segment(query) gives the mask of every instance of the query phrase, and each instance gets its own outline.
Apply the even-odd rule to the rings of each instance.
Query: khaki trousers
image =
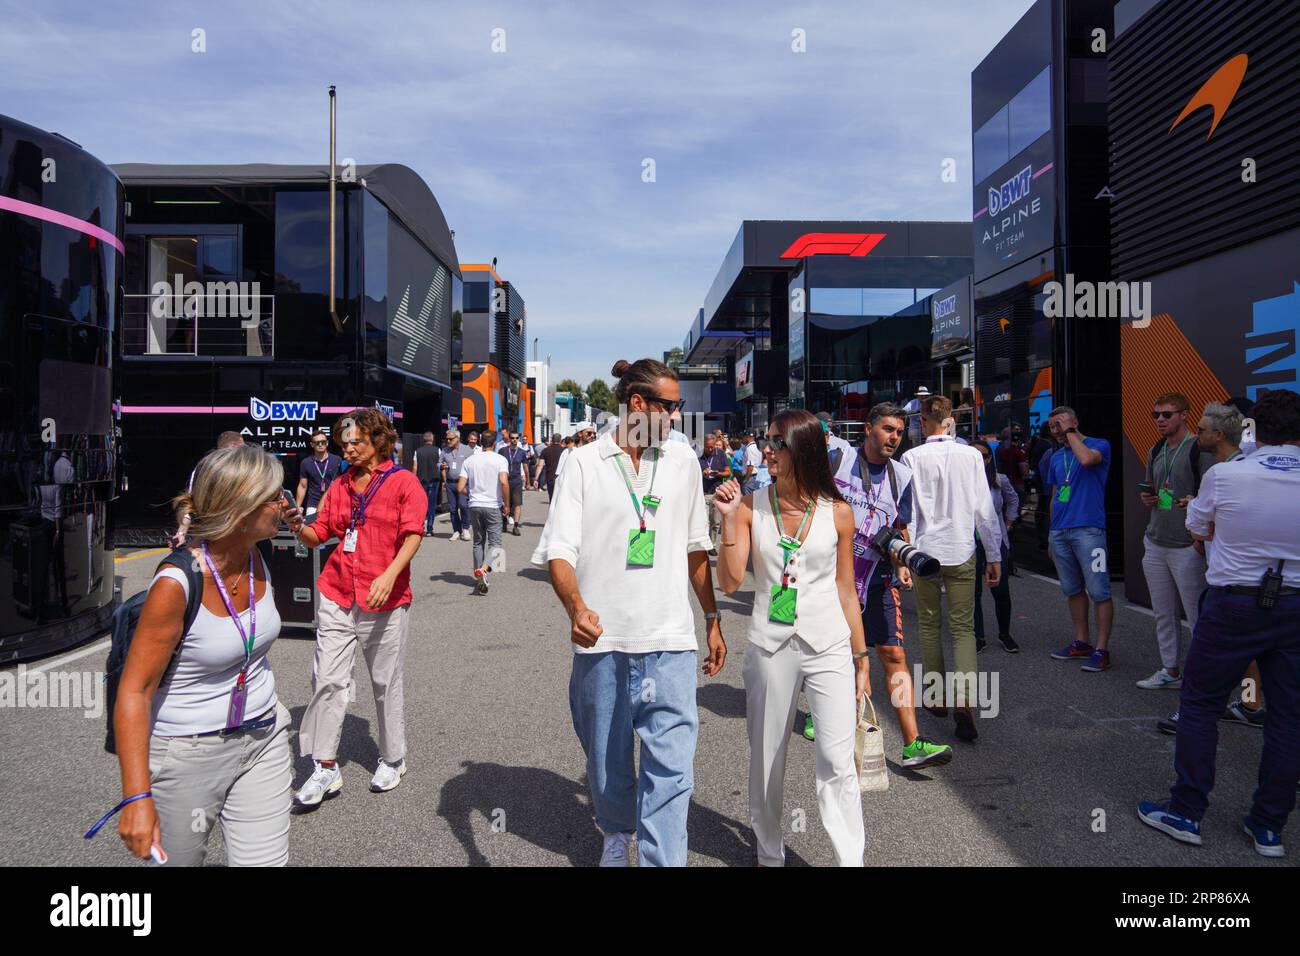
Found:
[[[947,599],[949,627],[952,634],[955,671],[953,682],[956,706],[976,705],[977,662],[974,629],[974,607],[977,557],[974,552],[962,565],[941,567],[941,577]],[[942,680],[947,688],[945,661],[941,640],[942,613],[940,583],[915,576],[914,580],[925,681]]]
[[[403,674],[409,604],[382,613],[362,610],[358,603],[346,610],[322,594],[318,616],[317,637],[312,679],[313,693],[302,722],[299,738],[300,753],[319,761],[336,759],[349,693],[357,645],[360,644],[370,674],[377,712],[380,750],[384,761],[392,766],[401,763],[405,754],[405,735],[403,705]]]

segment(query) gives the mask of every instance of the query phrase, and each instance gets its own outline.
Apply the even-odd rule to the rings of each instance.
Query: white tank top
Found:
[[[756,591],[748,639],[769,653],[778,650],[793,636],[801,637],[816,653],[822,653],[849,639],[850,629],[841,604],[836,580],[838,536],[835,526],[833,502],[820,498],[810,517],[807,537],[789,562],[790,586],[797,589],[795,621],[793,625],[769,621],[772,586],[781,584],[783,550],[779,545],[779,535],[772,511],[770,492],[766,488],[754,494],[751,536],[751,551]]]
[[[167,679],[158,687],[153,699],[151,735],[163,737],[185,736],[223,729],[226,724],[231,695],[244,660],[244,651],[238,630],[227,615],[218,616],[201,605],[194,624],[184,637]],[[259,552],[257,560],[261,563],[266,580],[264,595],[256,602],[257,632],[246,678],[247,694],[243,719],[252,720],[277,704],[274,676],[266,655],[281,630],[281,619],[275,603],[269,571]],[[155,576],[149,587],[164,577],[177,581],[188,596],[188,579],[180,568],[165,566]],[[246,631],[250,623],[250,612],[246,610],[239,616]]]

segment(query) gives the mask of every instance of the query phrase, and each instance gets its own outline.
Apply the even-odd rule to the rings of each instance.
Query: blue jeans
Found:
[[[687,818],[693,787],[693,763],[698,732],[696,700],[697,651],[632,654],[617,652],[574,654],[569,697],[574,726],[587,758],[587,773],[597,825],[606,834],[637,832],[639,866],[685,866],[687,862]],[[633,732],[641,738],[640,777],[637,781],[634,759]]]
[[[1300,629],[1300,595],[1282,595],[1271,610],[1258,609],[1254,596],[1227,594],[1222,588],[1211,587],[1202,594],[1200,611],[1183,671],[1174,762],[1177,780],[1171,789],[1171,810],[1197,821],[1203,817],[1214,782],[1219,719],[1252,659],[1258,662],[1267,712],[1258,780],[1250,813],[1256,822],[1280,833],[1296,803],[1296,783],[1300,776]]]
[[[436,480],[423,483],[428,500],[428,508],[425,523],[425,534],[432,532],[437,512],[441,481]]]
[[[1107,561],[1107,545],[1105,529],[1092,526],[1051,530],[1049,539],[1061,589],[1066,597],[1072,597],[1086,590],[1089,598],[1094,602],[1102,602],[1112,599]],[[1098,561],[1096,551],[1100,551],[1100,570],[1093,570]]]
[[[470,526],[468,503],[468,494],[462,495],[458,489],[458,482],[448,480],[447,487],[448,505],[454,533],[459,534],[464,530],[468,530]]]

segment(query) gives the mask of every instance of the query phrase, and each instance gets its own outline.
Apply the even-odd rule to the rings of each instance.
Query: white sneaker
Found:
[[[326,797],[339,793],[343,784],[340,770],[337,764],[326,768],[316,761],[313,774],[294,795],[293,802],[301,806],[318,806]]]
[[[625,867],[629,866],[628,849],[631,835],[622,833],[604,835],[602,854],[599,867]]]
[[[1182,677],[1172,677],[1164,667],[1162,667],[1146,679],[1135,682],[1137,687],[1145,689],[1177,689],[1182,687]]]
[[[381,758],[377,769],[370,784],[370,791],[375,792],[384,792],[393,790],[400,782],[407,769],[404,760],[395,766],[388,764]]]
[[[471,532],[468,530],[463,530],[460,536],[461,540],[468,541],[472,540]]]

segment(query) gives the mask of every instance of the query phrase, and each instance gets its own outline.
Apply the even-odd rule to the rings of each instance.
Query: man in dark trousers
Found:
[[[555,482],[559,459],[565,450],[558,435],[552,434],[549,444],[542,454],[543,473],[542,477],[548,492],[548,503],[553,496]]]
[[[442,454],[435,442],[435,435],[427,430],[423,435],[423,445],[415,451],[415,469],[417,478],[421,483],[428,497],[428,507],[424,530],[425,536],[432,536],[440,496],[442,468]]]

